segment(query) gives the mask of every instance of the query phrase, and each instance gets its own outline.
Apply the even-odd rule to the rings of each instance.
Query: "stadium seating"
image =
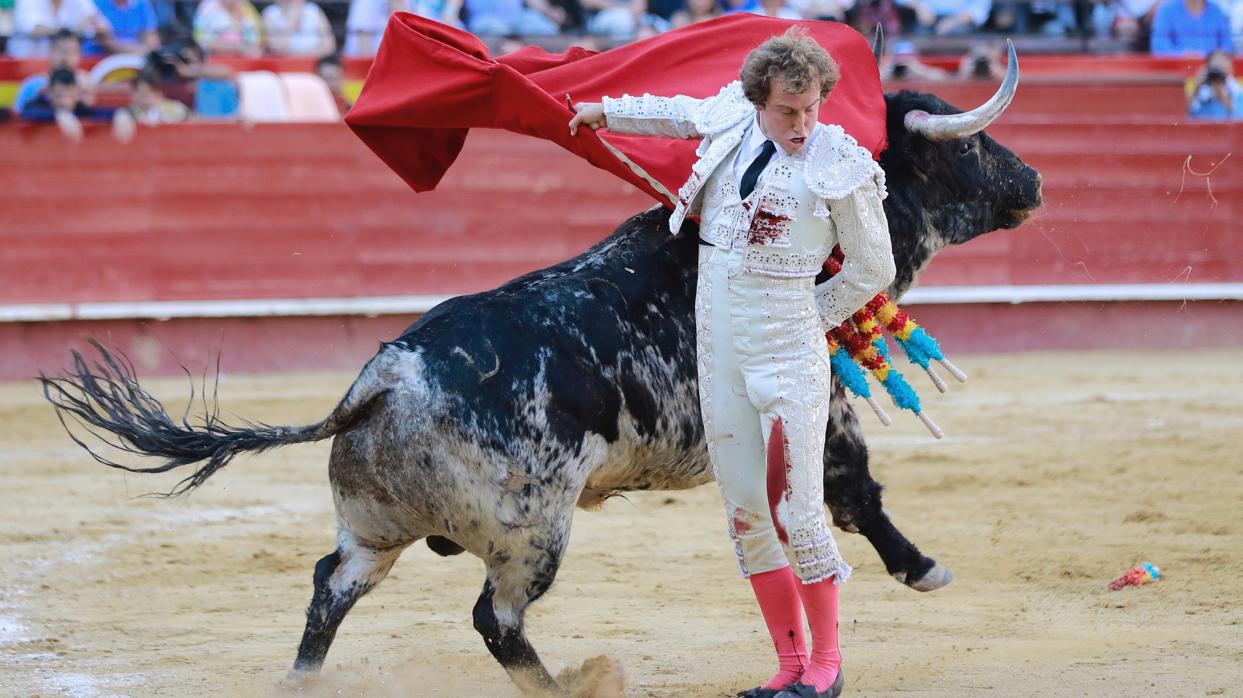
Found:
[[[341,120],[341,114],[326,83],[316,75],[311,73],[302,73],[284,72],[279,74],[286,100],[289,120],[295,122],[335,122]]]
[[[285,89],[277,75],[269,70],[240,72],[236,75],[239,97],[239,107],[238,116],[244,121],[254,123],[277,123],[290,121],[290,116],[286,100]]]

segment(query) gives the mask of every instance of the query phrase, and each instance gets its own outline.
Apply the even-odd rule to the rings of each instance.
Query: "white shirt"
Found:
[[[346,56],[359,57],[369,57],[375,55],[390,14],[390,6],[388,0],[351,0],[346,21],[346,39],[343,52]],[[406,11],[437,21],[444,21],[442,17],[445,11],[445,0],[399,0]],[[360,40],[359,33],[371,35],[369,51],[366,42]],[[453,25],[460,27],[460,23],[454,20]]]
[[[58,8],[53,8],[50,0],[16,0],[14,11],[14,34],[7,46],[7,53],[14,58],[46,57],[50,41],[47,37],[37,38],[28,35],[40,26],[56,29],[66,28],[84,37],[94,37],[94,21],[109,24],[101,15],[92,0],[64,0]]]
[[[744,172],[761,152],[763,145],[768,139],[764,134],[758,122],[759,117],[757,113],[747,133],[739,147],[732,166],[736,182],[740,185]],[[757,188],[765,173],[772,167],[787,156],[783,149],[774,142],[775,151],[757,180]]]
[[[305,2],[299,18],[299,27],[288,26],[287,18],[279,4],[273,3],[263,10],[262,15],[267,39],[274,34],[289,38],[283,55],[309,55],[317,53],[320,46],[320,27],[328,27],[328,21],[321,8],[313,2]]]
[[[375,55],[390,14],[390,7],[387,0],[351,0],[346,21],[346,39],[343,54],[353,57],[369,57]],[[404,5],[405,10],[418,14],[419,4],[418,0],[405,0]],[[360,33],[371,35],[369,45],[358,38]]]

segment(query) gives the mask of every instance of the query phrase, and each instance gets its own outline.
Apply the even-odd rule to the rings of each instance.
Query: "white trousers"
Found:
[[[829,356],[813,298],[814,277],[778,278],[740,272],[730,278],[725,250],[701,244],[696,304],[698,377],[702,413],[710,460],[724,499],[728,526],[743,577],[790,566],[807,585],[835,576],[837,584],[845,581],[852,569],[841,557],[826,521],[823,500],[823,462],[831,385]]]

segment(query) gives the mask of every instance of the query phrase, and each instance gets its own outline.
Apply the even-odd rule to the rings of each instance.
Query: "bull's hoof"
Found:
[[[295,691],[300,691],[307,688],[315,683],[319,676],[318,668],[312,670],[293,668],[286,676],[283,680],[279,682],[278,686],[283,689]]]
[[[919,578],[913,579],[908,579],[906,574],[902,572],[893,573],[892,576],[900,582],[918,591],[925,592],[933,591],[948,585],[954,578],[954,574],[949,568],[937,563]]]

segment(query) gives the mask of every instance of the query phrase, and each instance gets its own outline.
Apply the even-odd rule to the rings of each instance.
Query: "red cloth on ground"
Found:
[[[600,53],[575,48],[557,55],[531,46],[491,60],[483,43],[472,34],[410,13],[392,15],[360,96],[345,119],[354,132],[416,191],[433,190],[458,155],[470,128],[501,128],[546,139],[637,186],[665,204],[670,203],[599,141],[602,137],[672,193],[689,177],[697,141],[619,135],[582,128],[572,137],[567,126],[574,113],[567,102],[599,102],[602,97],[629,94],[711,96],[738,77],[742,62],[751,49],[794,24],[801,24],[841,64],[842,79],[821,108],[820,121],[839,124],[875,156],[885,148],[885,106],[878,73],[868,42],[856,31],[840,23],[809,21],[796,22],[740,13],[685,27]]]

